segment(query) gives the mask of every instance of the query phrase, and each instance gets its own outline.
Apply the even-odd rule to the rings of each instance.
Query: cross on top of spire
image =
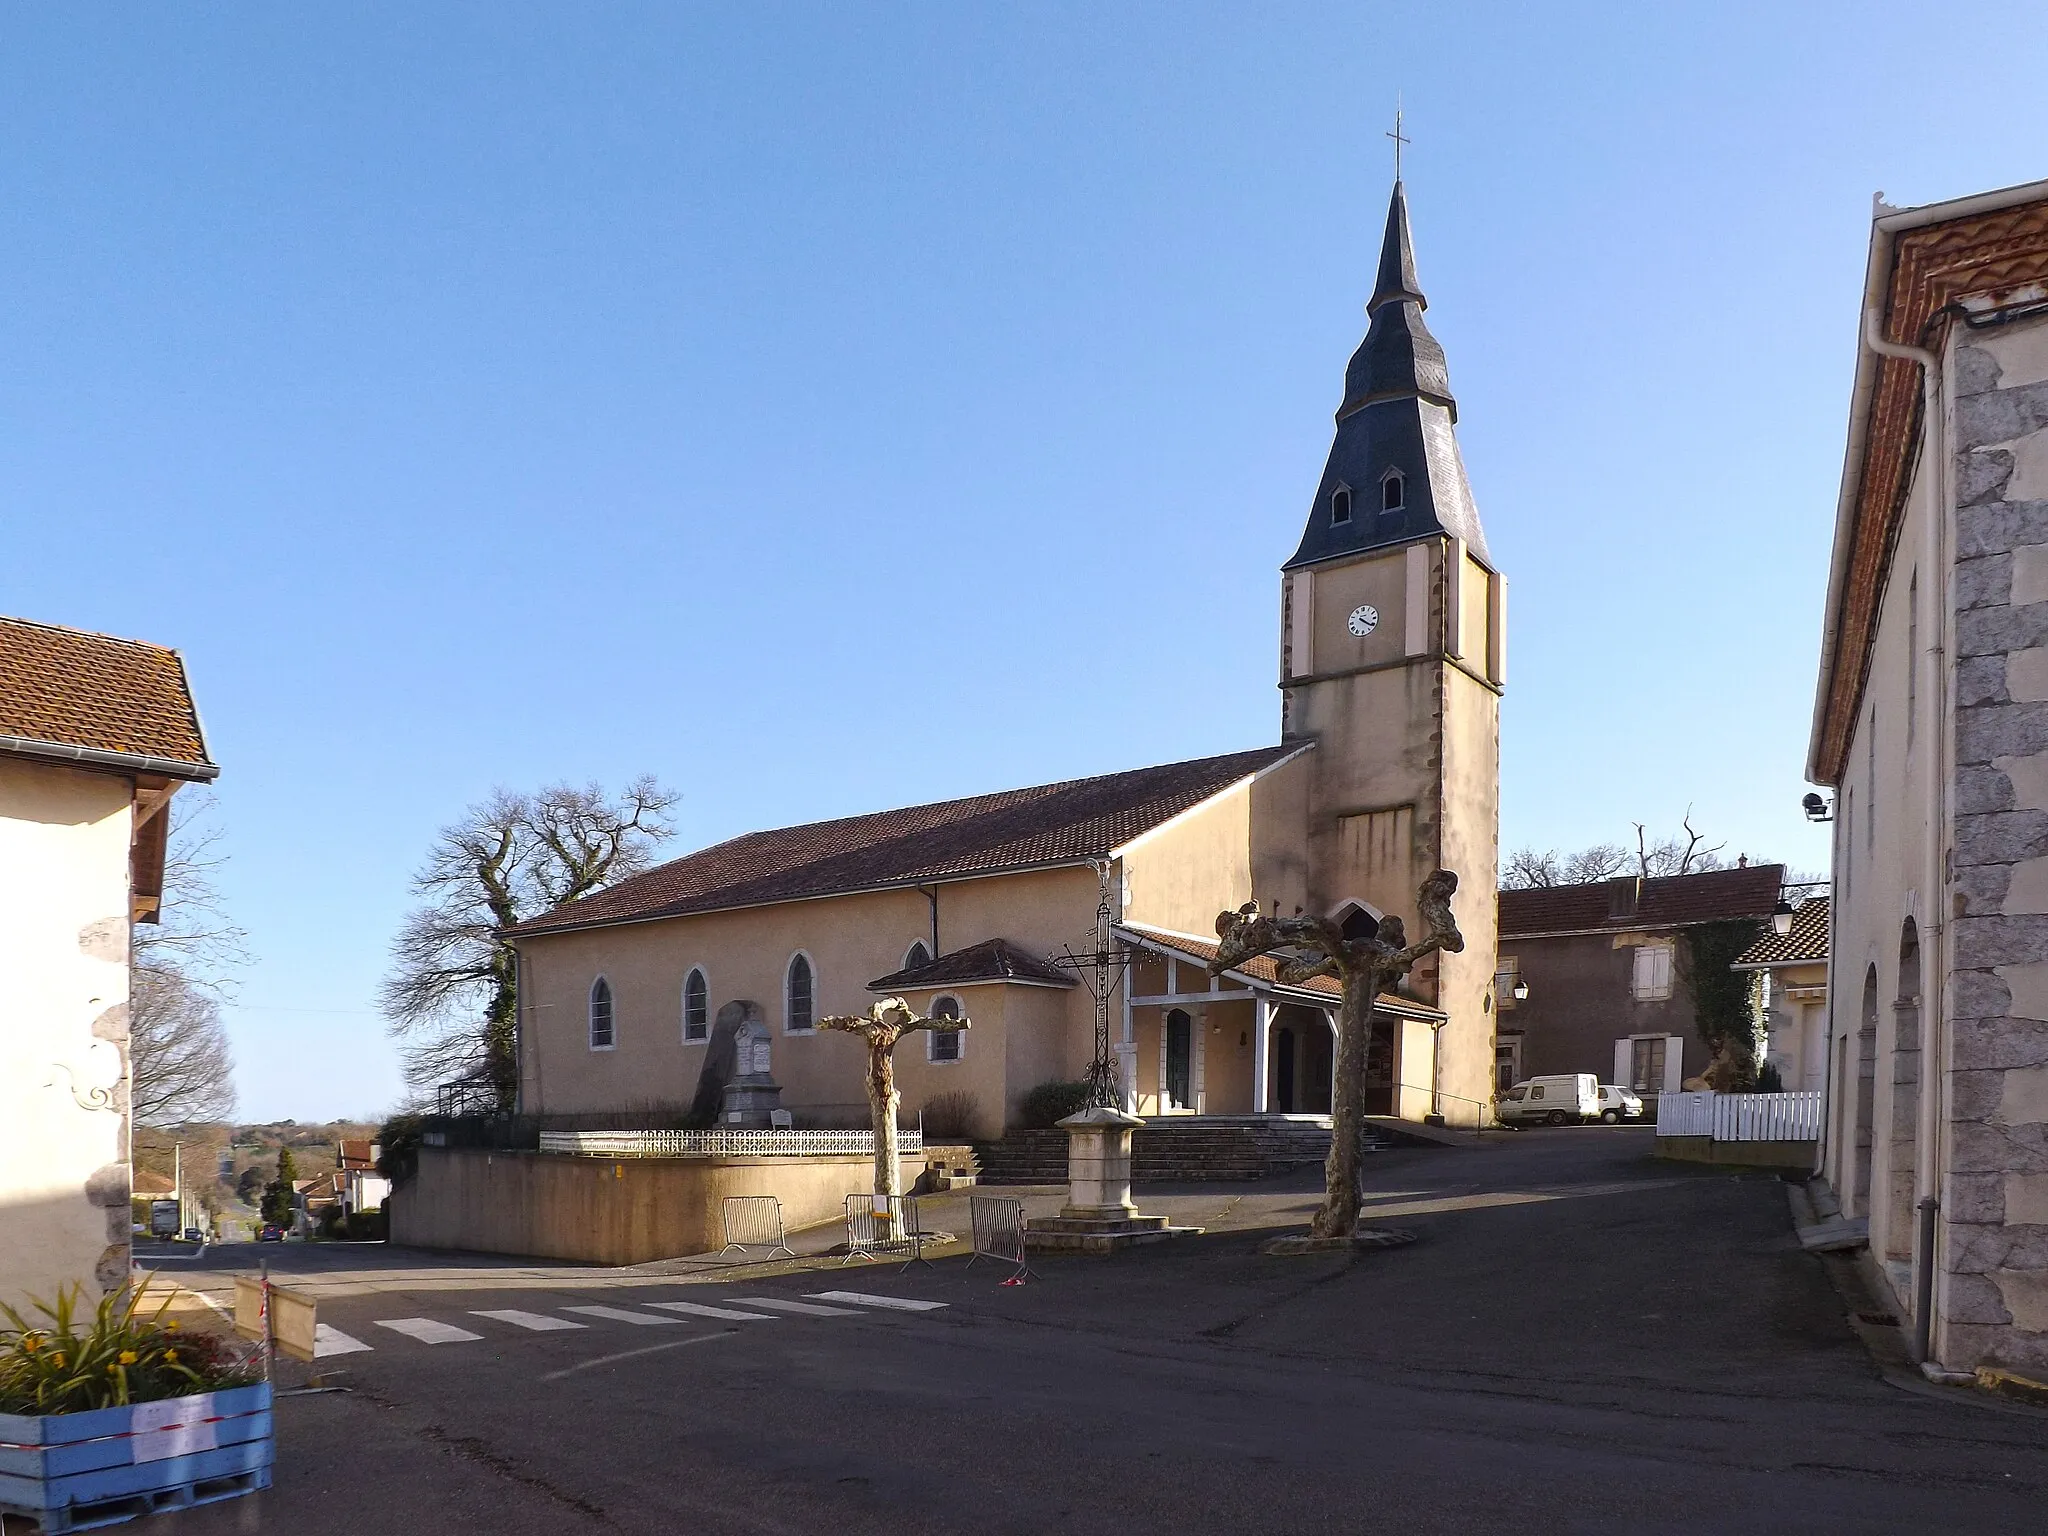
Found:
[[[1395,127],[1391,132],[1384,135],[1394,141],[1394,159],[1396,182],[1402,180],[1402,150],[1405,145],[1413,142],[1402,134],[1403,113],[1398,96]]]

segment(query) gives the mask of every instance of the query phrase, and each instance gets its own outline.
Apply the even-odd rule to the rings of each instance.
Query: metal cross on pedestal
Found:
[[[1114,940],[1112,933],[1111,864],[1104,860],[1097,864],[1100,891],[1093,950],[1079,953],[1069,944],[1049,957],[1053,965],[1073,972],[1090,991],[1095,1005],[1094,1050],[1085,1078],[1089,1089],[1089,1107],[1123,1108],[1123,1096],[1119,1068],[1110,1043],[1110,1004],[1134,957]]]

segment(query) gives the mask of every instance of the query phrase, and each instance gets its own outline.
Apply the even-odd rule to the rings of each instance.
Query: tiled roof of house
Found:
[[[1499,893],[1499,932],[1501,941],[1549,934],[1667,929],[1737,918],[1769,919],[1778,902],[1785,868],[1777,863],[1637,880],[1630,876],[1587,884],[1504,890]]]
[[[1325,996],[1334,1003],[1342,998],[1342,987],[1334,977],[1316,977],[1300,982],[1280,982],[1278,961],[1270,956],[1258,956],[1231,968],[1234,973],[1261,982]],[[1217,958],[1220,948],[1212,941],[1129,921],[1119,926],[1136,938],[1162,948],[1171,949],[1206,966]],[[1375,1002],[1375,1011],[1394,1013],[1410,1017],[1443,1018],[1443,1012],[1419,1001],[1383,992]]]
[[[218,773],[208,756],[182,660],[176,651],[146,643],[18,619],[0,618],[0,750],[55,757],[106,754],[149,761],[153,769],[170,777],[210,780]]]
[[[1304,749],[1288,745],[745,835],[658,867],[508,929],[515,937],[1076,863],[1104,855],[1219,792]]]
[[[869,982],[867,990],[884,993],[987,981],[1014,981],[1069,988],[1079,984],[1075,975],[998,937],[944,955],[923,965],[903,969]]]
[[[366,1139],[342,1139],[336,1143],[340,1169],[374,1169],[375,1161],[374,1148],[376,1144]]]
[[[1767,929],[1734,963],[1737,968],[1760,968],[1778,965],[1825,962],[1829,957],[1830,900],[1829,896],[1815,896],[1804,901],[1795,909],[1790,930],[1783,936]]]

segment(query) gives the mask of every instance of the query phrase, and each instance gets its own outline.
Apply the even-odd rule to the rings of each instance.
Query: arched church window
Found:
[[[786,977],[785,1002],[785,1026],[787,1033],[810,1032],[814,1026],[814,973],[811,961],[805,954],[797,953],[790,962]]]
[[[1405,502],[1405,481],[1403,475],[1396,471],[1387,473],[1383,480],[1383,511],[1391,511],[1403,509]]]
[[[960,1061],[962,1055],[963,1035],[958,1031],[935,1031],[927,1032],[928,1046],[928,1060],[936,1064]],[[933,1018],[957,1019],[961,1017],[961,1008],[958,1000],[950,996],[942,996],[934,1000],[930,1011]]]
[[[613,997],[607,980],[601,976],[594,981],[589,996],[588,1018],[589,1044],[591,1050],[608,1050],[613,1048],[615,1040]]]
[[[1340,487],[1333,493],[1331,507],[1331,520],[1333,524],[1349,524],[1352,516],[1352,499],[1350,490],[1346,487]]]
[[[702,968],[693,968],[687,976],[683,991],[683,1038],[685,1042],[701,1042],[709,1039],[708,981]]]
[[[902,969],[913,970],[930,964],[933,957],[926,945],[921,941],[914,941],[904,957]]]

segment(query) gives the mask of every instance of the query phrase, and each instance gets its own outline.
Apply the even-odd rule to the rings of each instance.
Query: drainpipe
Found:
[[[1940,592],[1939,623],[1928,625],[1927,660],[1928,702],[1923,796],[1927,826],[1926,860],[1922,875],[1920,1095],[1915,1174],[1924,1195],[1918,1203],[1915,1262],[1915,1341],[1920,1362],[1929,1362],[1933,1336],[1934,1268],[1944,1161],[1939,1144],[1947,1085],[1947,784],[1950,749],[1948,656],[1953,617],[1953,587],[1948,566],[1949,520],[1954,513],[1949,488],[1951,450],[1943,396],[1944,362],[1936,351],[1886,340],[1880,310],[1873,305],[1864,310],[1863,340],[1873,354],[1914,363],[1922,375],[1922,440],[1933,448],[1929,488],[1932,503],[1923,542],[1921,568],[1929,576],[1928,590]]]

